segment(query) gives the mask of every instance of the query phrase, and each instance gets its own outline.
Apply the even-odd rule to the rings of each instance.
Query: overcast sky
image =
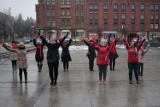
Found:
[[[35,4],[39,3],[38,2],[38,0],[0,0],[1,4],[0,2],[0,12],[4,12],[4,9],[9,9],[10,6],[11,8],[11,15],[14,16],[18,16],[20,12],[22,15],[23,19],[26,19],[28,17],[33,17],[31,18],[36,19]]]

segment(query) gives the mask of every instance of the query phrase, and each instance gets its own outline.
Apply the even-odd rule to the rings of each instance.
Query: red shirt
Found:
[[[128,63],[133,63],[131,62],[135,63],[133,62],[138,63],[138,52],[136,50],[132,49],[128,49]]]

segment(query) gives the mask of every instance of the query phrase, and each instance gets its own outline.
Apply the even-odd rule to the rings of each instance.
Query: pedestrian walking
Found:
[[[93,45],[97,52],[97,61],[96,61],[98,66],[99,72],[99,84],[104,84],[105,86],[106,82],[107,71],[107,67],[109,63],[109,57],[108,56],[110,47],[106,45],[106,41],[107,42],[105,39],[101,38],[100,42],[100,46],[99,44],[98,46],[95,40],[94,41]]]
[[[96,58],[96,54],[95,49],[93,45],[93,39],[90,39],[88,42],[85,38],[84,40],[84,42],[88,47],[88,51],[86,55],[88,57],[89,61],[89,69],[90,71],[94,71],[93,67],[94,69],[94,59]]]
[[[115,63],[117,62],[115,62],[118,57],[117,51],[116,50],[116,46],[117,42],[115,36],[116,35],[109,35],[108,41],[108,45],[111,47],[109,53],[110,67],[110,71],[114,71],[115,69]]]
[[[44,56],[43,51],[44,44],[39,36],[38,34],[38,36],[36,35],[33,40],[33,43],[36,48],[37,46],[37,49],[35,55],[35,59],[37,63],[38,71],[39,72],[41,72],[43,65]]]
[[[47,42],[45,38],[41,35],[40,38],[41,36],[42,41],[47,47],[48,48],[47,55],[47,62],[49,70],[50,79],[51,81],[50,85],[57,85],[58,72],[59,60],[60,59],[59,56],[59,50],[58,50],[60,46],[61,46],[63,42],[67,37],[69,33],[67,33],[66,36],[64,36],[60,42],[57,42],[57,39],[54,37],[51,38],[49,42]],[[54,75],[53,77],[53,73],[54,71]]]
[[[66,40],[64,41],[61,47],[62,47],[61,60],[63,63],[64,72],[67,71],[68,73],[69,66],[69,62],[72,61],[69,50],[69,46],[71,45],[72,41],[72,39],[68,40],[70,41]]]
[[[16,49],[9,48],[3,41],[3,47],[7,49],[7,50],[12,52],[16,52],[18,56],[17,64],[18,70],[19,68],[19,73],[20,83],[22,83],[22,72],[24,72],[25,82],[26,84],[27,82],[27,70],[28,66],[27,61],[27,55],[26,57],[27,52],[35,50],[37,48],[33,48],[27,49],[26,48],[23,42],[21,42],[18,44],[18,48]]]
[[[17,73],[17,62],[18,56],[16,52],[10,52],[10,61],[11,59],[13,73]],[[17,43],[16,41],[12,41],[12,43],[11,48],[16,50],[18,48]]]
[[[127,43],[124,37],[124,36],[123,34],[123,39],[122,40],[128,52],[128,63],[129,77],[129,83],[132,84],[132,73],[134,70],[136,80],[137,82],[137,84],[139,84],[138,71],[138,52],[145,41],[145,38],[138,46],[138,42],[137,42],[139,38],[137,38],[136,43],[134,40],[130,40],[129,36],[127,39],[128,42]]]

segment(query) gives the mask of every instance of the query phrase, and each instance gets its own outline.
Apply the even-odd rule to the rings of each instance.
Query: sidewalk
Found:
[[[160,58],[160,50],[154,49],[151,48],[145,57],[144,76],[140,78],[140,84],[136,84],[134,74],[133,77],[133,83],[131,86],[128,82],[127,54],[127,51],[124,49],[117,49],[119,57],[116,61],[116,66],[115,71],[110,71],[108,66],[107,85],[98,85],[98,69],[96,63],[93,70],[96,70],[92,72],[88,70],[88,60],[86,56],[87,51],[83,50],[84,51],[73,51],[75,50],[70,51],[72,59],[72,63],[70,61],[69,72],[63,72],[62,63],[60,61],[59,68],[59,74],[57,86],[50,86],[50,81],[48,73],[48,67],[45,59],[42,72],[37,72],[37,65],[34,58],[34,53],[28,54],[28,83],[19,84],[19,78],[18,73],[13,75],[11,69],[11,65],[10,61],[6,61],[3,65],[0,65],[0,107],[160,107],[160,74],[159,70]],[[46,50],[45,55],[46,57]]]

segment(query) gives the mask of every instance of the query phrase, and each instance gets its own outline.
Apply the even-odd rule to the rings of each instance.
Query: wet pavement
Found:
[[[19,78],[18,73],[13,74],[11,68],[11,62],[8,60],[1,64],[0,65],[0,107],[160,107],[160,68],[159,70],[160,62],[160,49],[151,48],[145,57],[144,70],[144,76],[140,78],[140,84],[136,84],[135,77],[132,86],[128,81],[127,56],[126,50],[122,49],[118,49],[119,58],[116,61],[116,66],[115,71],[110,71],[108,66],[107,85],[98,85],[98,69],[96,63],[93,71],[88,71],[88,60],[86,56],[86,51],[71,51],[72,60],[69,67],[69,72],[63,72],[62,64],[60,61],[59,70],[59,74],[57,86],[50,86],[50,81],[48,73],[48,67],[45,60],[42,72],[37,72],[37,67],[36,63],[34,59],[34,53],[28,54],[28,62],[29,66],[28,71],[28,82],[26,85],[25,83],[19,84]]]

